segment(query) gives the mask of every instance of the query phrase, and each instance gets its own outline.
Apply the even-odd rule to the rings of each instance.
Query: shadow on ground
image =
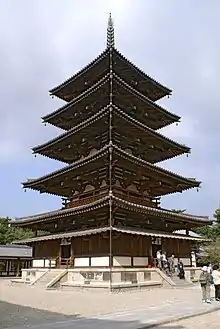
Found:
[[[143,324],[138,321],[115,321],[95,319],[84,318],[78,317],[75,315],[70,316],[38,309],[31,308],[5,302],[0,301],[0,329],[20,329],[24,328],[35,329],[68,329],[72,328],[76,329],[80,328],[81,329],[104,329],[102,328],[109,329],[135,329],[144,328]],[[158,329],[185,329],[181,326],[176,326],[171,324],[164,326],[158,326],[154,327]],[[146,325],[145,328],[150,328]],[[152,326],[149,327],[153,328]]]

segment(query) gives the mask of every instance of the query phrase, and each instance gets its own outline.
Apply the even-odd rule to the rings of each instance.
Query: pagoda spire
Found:
[[[110,13],[108,21],[107,34],[107,48],[111,48],[115,46],[114,37],[114,23],[112,18],[111,13]]]

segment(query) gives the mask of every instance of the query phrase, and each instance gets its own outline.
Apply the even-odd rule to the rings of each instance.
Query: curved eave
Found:
[[[76,97],[74,99],[58,109],[49,114],[48,114],[41,118],[43,122],[49,122],[49,120],[58,115],[62,113],[74,105],[75,105],[83,99],[91,94],[101,86],[107,82],[109,78],[110,74],[108,73],[95,84],[82,93]]]
[[[152,172],[158,173],[158,175],[162,174],[161,180],[166,179],[174,179],[178,182],[175,183],[179,185],[184,185],[184,187],[181,186],[178,190],[174,189],[172,191],[164,193],[166,194],[178,192],[189,189],[190,188],[199,187],[201,183],[194,180],[185,178],[165,169],[158,167],[132,155],[122,150],[116,146],[111,143],[107,145],[100,150],[96,152],[89,156],[77,161],[70,165],[44,176],[37,179],[30,180],[24,183],[23,184],[23,188],[28,188],[35,189],[39,190],[39,184],[42,184],[50,179],[54,178],[67,173],[94,161],[97,159],[102,157],[108,153],[110,147],[113,147],[113,151],[121,158],[123,158],[131,163],[147,168]]]
[[[37,222],[41,222],[60,219],[77,214],[87,212],[101,208],[109,205],[110,198],[112,198],[113,203],[119,207],[125,209],[146,214],[152,214],[150,215],[171,219],[190,221],[191,222],[205,225],[209,225],[213,222],[206,217],[202,217],[186,214],[182,214],[174,213],[169,210],[157,208],[153,208],[126,201],[113,195],[111,197],[107,196],[95,201],[88,204],[66,209],[59,210],[45,213],[37,214],[38,215],[24,217],[10,221],[10,225],[16,226],[23,225],[21,226],[33,224]]]
[[[123,157],[128,160],[139,165],[141,165],[152,170],[153,171],[157,172],[159,175],[160,173],[170,178],[172,178],[176,179],[180,181],[180,183],[187,184],[190,186],[188,188],[200,187],[201,182],[197,181],[193,179],[189,179],[174,173],[170,171],[159,167],[146,161],[136,157],[126,152],[118,147],[114,145],[113,147],[118,153],[121,157]]]
[[[103,85],[108,82],[110,76],[109,72],[101,79],[95,84],[66,104],[65,105],[49,114],[48,114],[41,118],[43,122],[50,122],[51,119],[59,115],[75,105],[93,93],[97,90]],[[180,121],[181,117],[171,112],[170,112],[161,106],[152,101],[147,97],[140,92],[135,89],[125,82],[124,80],[114,73],[113,77],[116,81],[116,83],[120,84],[123,88],[127,89],[127,92],[132,94],[136,97],[147,103],[153,108],[161,113],[165,115],[165,117],[169,118],[170,122],[169,124]],[[159,128],[161,128],[166,125],[164,125]]]
[[[98,56],[86,66],[81,70],[71,77],[63,82],[59,85],[51,89],[49,92],[51,95],[55,95],[63,88],[64,88],[70,84],[79,77],[85,73],[89,70],[96,64],[102,60],[105,56],[109,54],[110,50],[114,52],[125,64],[129,65],[131,69],[135,71],[145,79],[151,83],[155,85],[155,87],[162,90],[163,92],[163,97],[172,93],[171,89],[163,85],[148,75],[142,70],[129,60],[121,53],[115,48],[107,48]]]
[[[166,232],[160,231],[147,230],[139,229],[132,227],[123,227],[113,226],[111,229],[114,232],[125,234],[141,236],[156,237],[164,238],[169,239],[173,239],[205,242],[206,241],[211,241],[204,238],[193,237],[189,236]],[[79,230],[68,232],[53,234],[20,240],[13,241],[13,243],[19,244],[39,242],[43,241],[60,239],[65,238],[70,238],[82,236],[88,236],[102,233],[111,231],[108,225],[103,227],[83,230]]]
[[[30,179],[26,182],[22,183],[24,189],[28,188],[35,189],[35,187],[39,184],[43,183],[48,180],[53,178],[58,177],[63,174],[65,174],[71,171],[91,163],[92,162],[104,156],[108,153],[109,145],[107,145],[95,153],[77,161],[72,164],[48,174],[37,179]]]
[[[118,113],[118,115],[124,118],[125,118],[131,123],[135,125],[141,129],[145,131],[147,131],[154,136],[162,141],[165,141],[178,148],[182,150],[183,152],[188,153],[190,152],[190,148],[184,145],[174,141],[156,131],[130,116],[118,108],[117,106],[113,105],[113,109],[115,109]]]
[[[82,205],[76,207],[65,209],[61,209],[54,211],[39,214],[31,216],[24,217],[9,221],[12,226],[17,226],[22,225],[23,227],[26,223],[28,225],[33,224],[37,222],[41,222],[53,220],[62,219],[70,216],[79,214],[92,211],[97,209],[103,207],[107,206],[109,203],[109,197],[107,196],[95,201],[88,204]]]
[[[181,117],[171,112],[170,112],[164,108],[153,101],[151,100],[136,89],[131,86],[127,83],[121,78],[117,74],[113,73],[113,75],[116,79],[117,82],[120,83],[131,93],[145,101],[157,110],[159,111],[170,118],[174,122],[178,122],[181,118]]]
[[[93,60],[86,66],[81,70],[74,75],[72,76],[68,79],[63,82],[59,85],[51,89],[49,92],[52,95],[57,95],[55,94],[61,90],[61,89],[65,87],[69,84],[71,83],[80,76],[87,72],[90,69],[96,64],[102,60],[109,52],[109,49],[105,49],[104,51]]]
[[[147,206],[141,205],[127,201],[113,195],[112,197],[114,202],[120,207],[122,207],[128,210],[132,210],[138,212],[146,214],[146,213],[159,216],[159,217],[164,216],[168,219],[170,218],[180,220],[190,221],[194,223],[209,225],[213,222],[205,217],[194,216],[192,215],[175,213],[169,210],[157,208],[152,208]]]
[[[60,142],[73,135],[79,131],[87,127],[95,122],[105,116],[110,107],[110,105],[108,105],[93,116],[64,133],[45,143],[32,148],[33,153],[38,153],[44,155],[43,152],[52,146]],[[173,147],[175,147],[180,150],[184,153],[190,153],[190,148],[184,145],[178,143],[166,137],[152,129],[143,124],[137,120],[131,117],[114,105],[112,106],[114,112],[115,110],[117,116],[119,116],[130,123],[134,125],[143,131],[145,131],[156,138],[169,144]]]
[[[139,74],[144,78],[152,83],[158,88],[159,88],[164,91],[164,96],[169,95],[171,95],[172,91],[171,89],[163,85],[156,80],[151,77],[148,75],[137,66],[131,61],[127,59],[124,55],[115,48],[113,50],[116,54],[117,55],[126,63]]]
[[[40,153],[53,145],[62,141],[74,134],[87,127],[98,120],[105,116],[110,105],[109,105],[105,107],[97,113],[91,117],[69,130],[60,135],[45,143],[32,148],[32,151],[35,153]]]

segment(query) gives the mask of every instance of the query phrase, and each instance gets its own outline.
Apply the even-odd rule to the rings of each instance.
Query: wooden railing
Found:
[[[129,202],[143,205],[155,208],[157,207],[157,203],[153,202],[150,200],[140,195],[141,196],[136,196],[133,194],[138,194],[130,191],[126,191],[126,193],[124,193],[123,194],[121,189],[116,188],[112,190],[114,191],[113,192],[114,196],[121,198]],[[124,192],[126,190],[122,191]]]
[[[129,202],[143,205],[151,207],[156,208],[158,207],[158,203],[152,201],[148,198],[142,196],[135,192],[126,190],[120,187],[113,186],[113,195],[117,197],[125,200]],[[108,195],[109,191],[108,187],[104,187],[102,188],[80,194],[80,196],[74,199],[66,204],[66,208],[76,207],[81,205],[88,204],[92,202],[94,202]]]

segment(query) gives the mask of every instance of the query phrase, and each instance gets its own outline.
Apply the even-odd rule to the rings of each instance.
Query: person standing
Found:
[[[211,276],[209,272],[208,273],[208,268],[207,266],[203,266],[202,269],[202,273],[200,274],[199,281],[201,286],[202,292],[202,301],[207,303],[211,303],[210,296],[210,284]]]
[[[164,270],[165,268],[165,264],[167,263],[166,252],[163,252],[161,257],[162,267]]]
[[[173,275],[175,272],[175,257],[173,254],[169,259],[169,266],[171,275]]]
[[[179,279],[185,279],[185,274],[184,265],[182,261],[178,258],[177,269],[178,271],[178,275]]]
[[[161,271],[162,266],[161,265],[161,250],[158,250],[156,254],[157,262],[157,266]]]
[[[212,275],[215,289],[215,299],[216,301],[220,301],[220,274],[219,265],[215,265],[214,264],[213,269]]]

